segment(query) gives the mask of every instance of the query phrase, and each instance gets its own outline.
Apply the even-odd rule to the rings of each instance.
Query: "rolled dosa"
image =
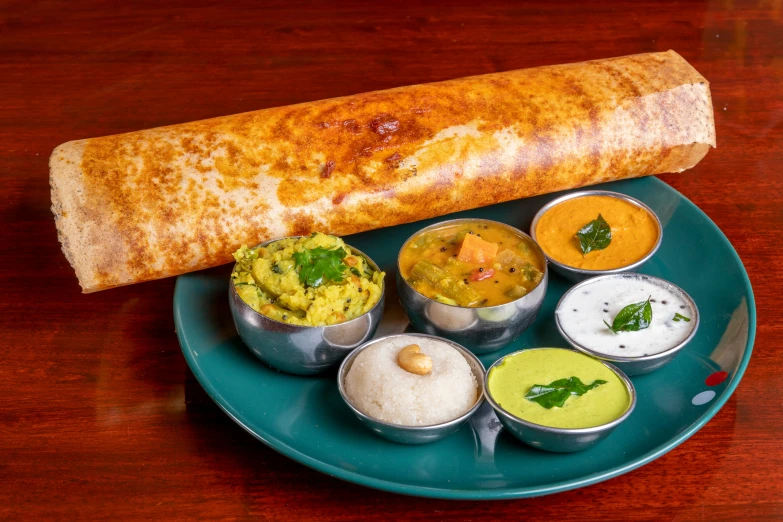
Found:
[[[677,53],[670,51],[498,73],[348,96],[123,134],[68,142],[55,148],[50,159],[52,207],[62,248],[85,293],[175,275],[228,262],[234,249],[277,237],[321,231],[341,236],[505,201],[612,180],[686,170],[699,162],[716,142],[709,83]]]

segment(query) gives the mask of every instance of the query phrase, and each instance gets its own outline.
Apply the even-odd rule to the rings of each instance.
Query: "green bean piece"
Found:
[[[424,280],[437,289],[444,296],[454,300],[459,306],[470,306],[476,304],[481,300],[481,296],[471,287],[451,275],[444,269],[428,261],[421,260],[414,265],[411,271],[411,276],[415,279]]]

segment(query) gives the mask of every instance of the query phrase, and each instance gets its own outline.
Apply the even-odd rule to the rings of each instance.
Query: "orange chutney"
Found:
[[[445,226],[420,233],[412,238],[402,249],[399,259],[400,274],[412,287],[425,296],[447,304],[470,307],[483,307],[500,305],[516,300],[533,290],[542,279],[545,261],[530,240],[509,228],[490,222],[476,221]]]
[[[563,201],[546,211],[538,221],[535,231],[537,241],[546,254],[552,259],[568,266],[591,270],[603,270],[620,268],[638,261],[647,255],[655,246],[659,237],[657,221],[648,211],[626,200],[610,196],[582,196]],[[583,254],[579,239],[576,234],[581,228],[597,218],[600,213],[611,229],[611,241],[608,247]]]

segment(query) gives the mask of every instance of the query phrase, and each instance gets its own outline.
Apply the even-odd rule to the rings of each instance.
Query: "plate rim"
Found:
[[[229,402],[224,399],[219,390],[207,381],[184,336],[183,321],[177,306],[178,295],[181,291],[182,277],[177,277],[173,299],[174,318],[176,333],[184,358],[199,383],[218,407],[243,429],[270,448],[299,463],[330,476],[363,486],[389,492],[412,496],[443,499],[464,500],[495,500],[536,497],[562,492],[599,483],[624,474],[645,465],[671,451],[690,438],[718,413],[733,394],[747,369],[752,353],[756,335],[756,311],[755,298],[747,269],[731,243],[722,231],[704,211],[673,187],[654,176],[644,177],[659,185],[665,190],[671,190],[706,219],[707,225],[713,227],[732,253],[743,272],[743,280],[748,298],[747,302],[749,327],[745,353],[734,376],[718,399],[687,429],[664,444],[621,466],[573,479],[549,483],[539,487],[510,487],[486,490],[452,488],[448,489],[409,484],[375,478],[353,471],[343,469],[324,462],[308,455],[267,433],[258,433],[244,423]]]

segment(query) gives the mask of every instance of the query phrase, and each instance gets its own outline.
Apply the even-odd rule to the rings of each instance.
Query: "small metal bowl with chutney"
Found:
[[[484,219],[455,219],[428,226],[411,236],[403,245],[398,256],[396,280],[401,303],[410,322],[417,331],[450,339],[466,347],[476,354],[490,353],[504,347],[517,338],[533,323],[543,302],[547,287],[548,275],[546,259],[540,247],[526,234],[506,224]]]
[[[650,275],[635,273],[624,273],[596,277],[577,284],[564,294],[556,308],[555,321],[559,332],[570,345],[581,352],[612,363],[629,375],[639,375],[652,372],[671,362],[676,356],[695,336],[700,322],[698,307],[694,301],[684,290],[670,282]]]
[[[484,367],[475,355],[453,341],[423,334],[398,334],[375,339],[358,348],[345,358],[338,371],[338,389],[343,400],[363,425],[377,435],[391,441],[403,444],[423,444],[440,440],[454,433],[478,410],[484,399]]]
[[[267,241],[251,249],[244,247],[235,254],[236,262],[229,283],[229,305],[236,329],[244,343],[256,357],[277,370],[296,375],[315,375],[335,366],[355,348],[370,339],[376,332],[384,310],[384,274],[369,257],[333,236],[314,234],[310,236],[296,236]]]
[[[631,382],[623,372],[612,365],[570,349],[558,348],[532,348],[509,354],[495,362],[487,372],[484,387],[485,397],[494,410],[501,423],[514,437],[535,448],[547,451],[563,453],[581,451],[604,439],[633,412],[636,404],[636,392]]]
[[[635,198],[616,192],[600,190],[584,190],[570,193],[550,201],[538,211],[531,224],[531,236],[538,243],[555,272],[573,282],[578,282],[595,276],[633,271],[639,268],[655,254],[662,241],[663,228],[659,218],[651,208]]]

